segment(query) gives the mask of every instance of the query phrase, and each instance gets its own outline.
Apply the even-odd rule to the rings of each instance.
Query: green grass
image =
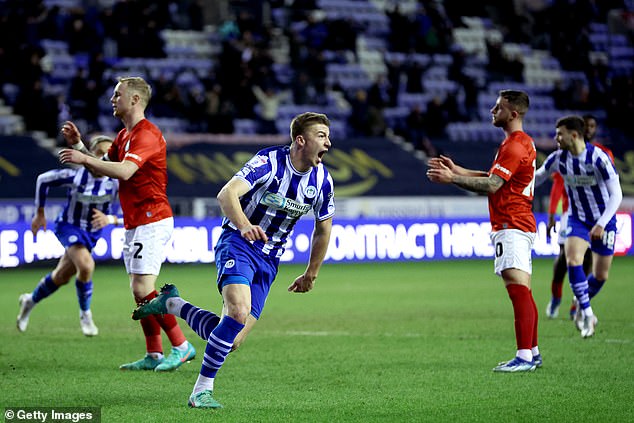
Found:
[[[499,361],[512,358],[515,350],[512,309],[501,280],[492,273],[492,261],[416,262],[324,266],[315,290],[308,294],[290,294],[285,289],[304,267],[283,264],[260,322],[241,349],[230,356],[216,379],[216,397],[226,408],[216,411],[187,409],[186,402],[198,373],[205,344],[182,322],[185,333],[198,349],[198,359],[171,374],[120,372],[117,366],[144,355],[144,343],[139,325],[129,318],[133,305],[123,264],[97,268],[93,312],[101,335],[87,339],[80,333],[74,288],[71,284],[36,306],[27,332],[21,335],[15,328],[18,294],[31,290],[48,268],[2,269],[0,305],[0,407],[101,406],[103,422],[188,422],[216,420],[226,422],[404,422],[427,421],[509,422],[560,421],[615,422],[634,421],[632,398],[634,390],[634,316],[632,312],[634,258],[616,257],[608,284],[592,304],[600,320],[595,338],[583,340],[568,319],[546,320],[542,313],[550,295],[551,259],[534,261],[533,289],[540,313],[540,344],[545,366],[531,374],[493,374],[490,369]],[[218,309],[221,301],[214,284],[215,268],[211,265],[163,266],[160,282],[175,282],[184,297],[205,308]],[[562,315],[572,295],[566,288]]]

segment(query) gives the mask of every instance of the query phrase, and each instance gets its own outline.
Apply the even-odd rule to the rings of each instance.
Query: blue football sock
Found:
[[[181,308],[179,316],[186,321],[189,326],[204,340],[208,340],[210,334],[216,327],[220,321],[220,317],[212,312],[198,308],[189,303],[185,302]]]
[[[590,299],[597,295],[604,285],[606,281],[604,280],[599,280],[594,277],[594,275],[590,275],[588,278],[588,291],[589,297]]]
[[[59,287],[53,282],[51,272],[44,277],[40,281],[32,293],[32,299],[34,303],[38,303],[38,302],[54,293]]]
[[[584,309],[590,306],[590,298],[588,294],[588,281],[583,269],[582,265],[568,267],[569,277],[569,281],[572,289],[582,309]]]
[[[223,364],[233,345],[234,340],[238,334],[245,326],[229,316],[224,316],[220,322],[211,333],[206,347],[200,374],[209,378],[214,378],[217,372]]]
[[[75,284],[76,288],[76,292],[78,300],[79,306],[82,311],[86,311],[90,309],[91,302],[93,290],[93,284],[92,280],[86,281],[88,282],[83,282],[76,278]]]

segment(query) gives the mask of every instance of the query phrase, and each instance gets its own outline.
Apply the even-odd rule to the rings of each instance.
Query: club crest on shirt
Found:
[[[229,259],[225,264],[225,268],[228,269],[233,268],[235,265],[235,260],[233,259]]]
[[[316,188],[313,186],[309,186],[305,189],[304,193],[306,198],[314,198],[317,192]]]
[[[130,144],[130,140],[129,140],[125,143],[124,147],[124,151],[126,152],[129,151]]]

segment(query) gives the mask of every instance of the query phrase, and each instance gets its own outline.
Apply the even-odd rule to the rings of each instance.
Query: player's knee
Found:
[[[238,303],[228,304],[227,311],[227,315],[229,316],[238,322],[242,324],[246,324],[247,319],[250,313],[250,305],[245,302],[240,302]]]
[[[605,271],[598,271],[594,276],[597,280],[602,281],[607,281],[609,273],[607,270]]]
[[[70,280],[74,273],[73,271],[68,271],[63,269],[61,270],[56,269],[51,273],[51,277],[56,286],[61,286],[67,284]]]
[[[92,277],[94,269],[93,267],[81,267],[83,268],[79,268],[77,274],[77,278],[82,281],[88,281],[92,279]]]

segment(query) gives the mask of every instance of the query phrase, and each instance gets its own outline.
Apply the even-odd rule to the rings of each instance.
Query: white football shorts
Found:
[[[491,238],[495,251],[494,270],[496,274],[501,276],[503,270],[514,268],[527,272],[529,275],[532,274],[532,247],[537,233],[531,233],[525,232],[515,229],[507,229],[491,233]]]
[[[144,225],[125,231],[125,240],[123,248],[124,263],[128,274],[143,274],[159,275],[161,265],[164,259],[165,246],[170,239],[174,228],[174,223],[173,216],[159,221]]]

